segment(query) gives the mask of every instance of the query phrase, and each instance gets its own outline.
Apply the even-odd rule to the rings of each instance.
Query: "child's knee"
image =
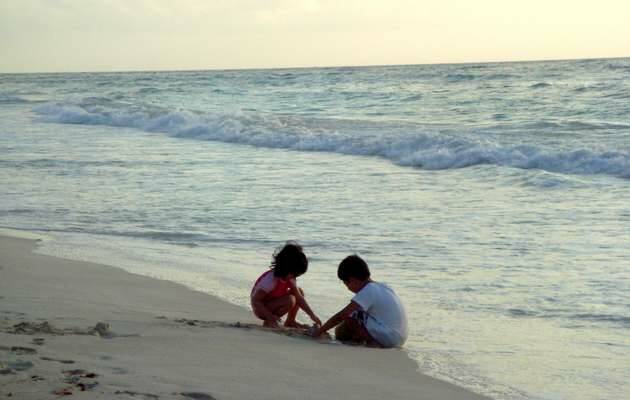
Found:
[[[359,323],[355,317],[351,316],[347,318],[346,318],[343,323],[350,331],[357,331],[361,325]]]
[[[350,341],[352,340],[354,336],[353,331],[349,325],[346,320],[340,324],[335,328],[335,338],[340,341]]]

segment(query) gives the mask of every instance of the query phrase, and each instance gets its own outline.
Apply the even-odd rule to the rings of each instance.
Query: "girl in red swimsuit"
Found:
[[[308,261],[301,246],[295,242],[289,241],[280,249],[273,254],[273,261],[269,270],[262,274],[256,281],[251,292],[251,303],[254,314],[263,321],[263,326],[275,328],[279,326],[280,318],[287,313],[287,317],[284,326],[291,327],[306,328],[307,326],[300,324],[295,319],[300,308],[310,317],[315,324],[321,325],[320,319],[315,315],[306,301],[302,289],[297,287],[296,278],[304,274],[308,267]]]

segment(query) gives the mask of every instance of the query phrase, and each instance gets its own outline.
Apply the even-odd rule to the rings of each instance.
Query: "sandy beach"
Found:
[[[177,284],[131,274],[113,267],[50,257],[32,253],[37,241],[18,238],[0,237],[0,396],[4,398],[43,399],[70,396],[93,399],[335,399],[480,399],[485,398],[450,384],[419,374],[415,364],[404,351],[359,348],[283,334],[261,329],[247,310]]]

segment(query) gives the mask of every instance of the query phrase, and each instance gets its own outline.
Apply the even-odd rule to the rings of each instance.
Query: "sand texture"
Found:
[[[481,399],[485,398],[460,388],[419,374],[415,363],[402,350],[386,350],[347,346],[325,340],[313,340],[296,331],[278,333],[262,328],[249,311],[203,293],[193,291],[174,283],[131,274],[113,267],[50,257],[32,253],[37,241],[0,236],[0,398],[33,399],[79,398],[90,399],[194,399],[198,400],[261,399]]]

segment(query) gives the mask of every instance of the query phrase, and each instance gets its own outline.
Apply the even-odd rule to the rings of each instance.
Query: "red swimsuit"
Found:
[[[252,298],[257,289],[262,289],[267,292],[266,299],[271,299],[278,298],[284,296],[288,293],[290,287],[290,283],[291,279],[282,279],[277,277],[273,277],[273,270],[269,270],[262,274],[256,281],[252,289],[251,294]],[[264,278],[273,280],[272,286],[270,286],[268,281],[266,282],[262,282]],[[267,276],[272,273],[271,277]]]

